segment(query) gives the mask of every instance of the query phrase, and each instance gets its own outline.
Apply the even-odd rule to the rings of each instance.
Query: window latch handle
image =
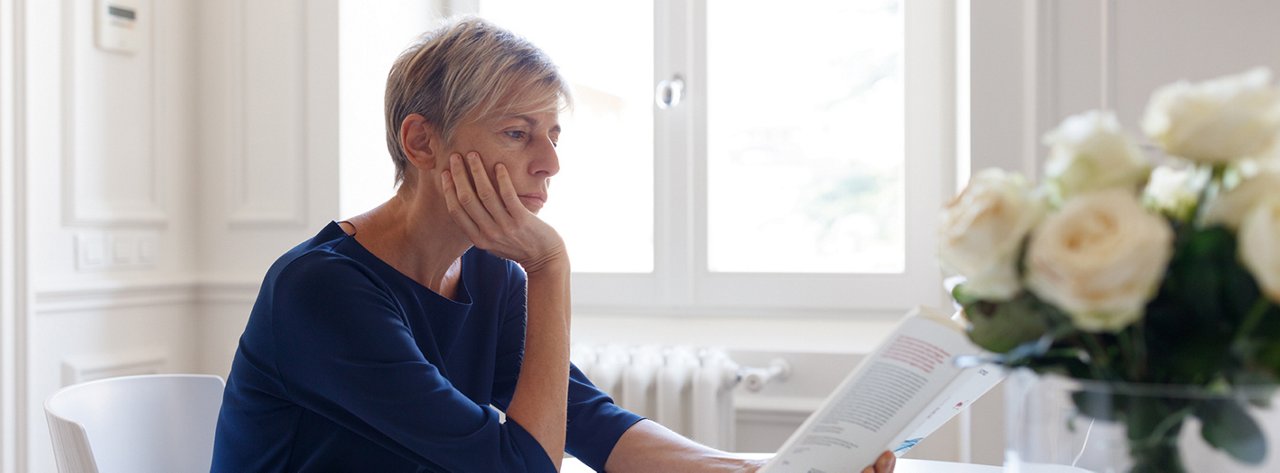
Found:
[[[683,99],[684,95],[684,82],[682,77],[677,74],[670,79],[666,79],[658,82],[655,92],[655,102],[658,108],[664,110],[673,108],[679,105]]]

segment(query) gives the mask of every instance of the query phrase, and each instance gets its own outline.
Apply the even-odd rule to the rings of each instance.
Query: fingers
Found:
[[[470,171],[478,199],[492,217],[500,223],[504,222],[509,220],[508,206],[504,205],[487,174],[483,163],[478,153],[470,152],[465,156],[466,164]]]
[[[495,165],[495,176],[498,183],[500,196],[507,209],[515,216],[516,213],[522,211],[529,213],[520,200],[517,192],[510,178],[509,172],[504,164],[499,163]]]
[[[890,451],[885,451],[876,459],[875,463],[864,468],[860,473],[891,473],[895,470],[896,458]]]
[[[478,227],[463,208],[457,196],[457,187],[453,178],[451,171],[447,170],[441,173],[442,189],[445,199],[447,208],[454,220],[462,229],[466,234],[474,240],[480,233]]]
[[[875,464],[875,473],[892,473],[895,468],[896,458],[891,452],[886,451],[878,458]]]
[[[528,228],[524,228],[523,219],[516,218],[519,212],[530,213],[521,202],[507,169],[501,164],[494,166],[500,192],[492,183],[477,152],[471,152],[464,156],[456,153],[449,156],[449,169],[441,173],[442,189],[448,211],[474,245],[504,257],[515,259],[527,254]]]
[[[465,158],[460,154],[450,154],[448,169],[441,172],[441,189],[448,212],[457,225],[476,247],[515,261],[531,271],[546,261],[551,261],[565,258],[563,241],[551,227],[537,218],[524,206],[511,178],[510,171],[502,164],[496,164],[493,170],[495,179],[490,179],[477,153],[471,151]]]
[[[473,222],[483,235],[490,235],[496,227],[493,215],[481,201],[473,184],[467,177],[469,172],[460,155],[455,154],[450,156],[450,170],[448,175],[452,177],[454,192],[446,192],[446,194],[454,194],[460,207]],[[489,194],[491,199],[494,193],[490,190]]]

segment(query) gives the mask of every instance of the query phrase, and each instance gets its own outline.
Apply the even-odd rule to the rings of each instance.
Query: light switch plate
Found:
[[[82,233],[76,235],[76,253],[77,257],[76,264],[78,270],[82,271],[99,270],[105,268],[110,264],[107,253],[107,237],[100,233]]]
[[[131,54],[137,51],[140,35],[140,24],[144,17],[145,12],[141,11],[142,2],[138,0],[95,0],[95,17],[96,41],[98,47],[104,50]]]

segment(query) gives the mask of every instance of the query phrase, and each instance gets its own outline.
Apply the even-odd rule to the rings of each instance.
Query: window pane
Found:
[[[526,0],[481,0],[480,15],[525,37],[545,50],[572,85],[575,108],[560,117],[563,131],[558,150],[562,169],[552,181],[550,199],[540,215],[562,234],[570,251],[575,272],[651,272],[653,268],[654,227],[653,164],[653,4],[641,1],[605,2],[582,0],[563,0],[530,2]]]
[[[903,21],[901,0],[810,0],[787,2],[784,9],[774,0],[709,0],[707,8],[708,246],[708,269],[720,272],[887,273],[902,272],[905,266]]]
[[[339,102],[339,215],[347,217],[361,214],[385,202],[395,194],[394,176],[395,168],[387,150],[384,113],[384,98],[388,71],[401,52],[423,32],[433,27],[436,21],[433,12],[438,8],[429,0],[384,0],[376,2],[344,0],[339,3]]]

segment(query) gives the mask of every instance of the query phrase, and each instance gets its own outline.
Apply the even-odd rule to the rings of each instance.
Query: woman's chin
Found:
[[[534,214],[538,214],[544,204],[542,200],[536,198],[520,196],[521,202],[526,209],[530,212]]]

